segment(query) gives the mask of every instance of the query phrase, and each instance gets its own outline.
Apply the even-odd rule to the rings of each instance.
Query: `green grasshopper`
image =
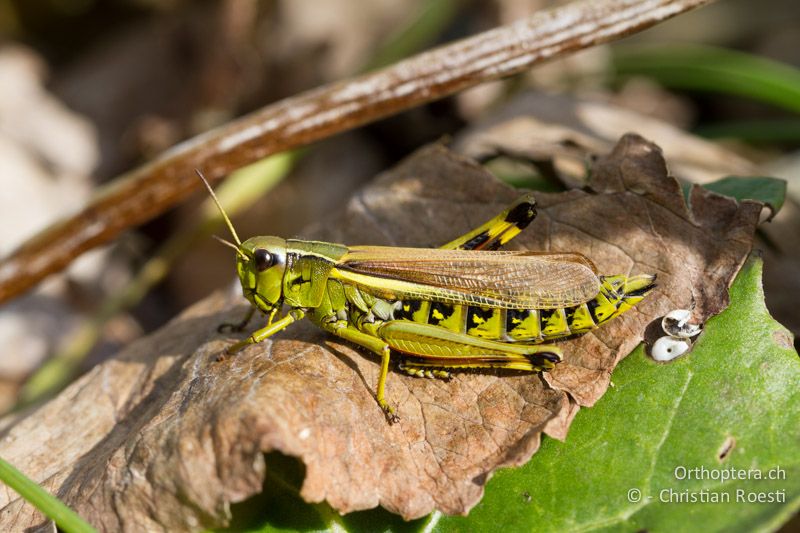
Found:
[[[449,379],[451,370],[495,368],[531,372],[550,371],[562,358],[562,351],[549,342],[583,334],[632,308],[654,287],[655,275],[624,275],[598,276],[591,261],[578,253],[543,253],[528,251],[494,251],[525,229],[536,216],[535,199],[528,193],[487,223],[437,249],[345,245],[258,235],[242,242],[209,184],[199,172],[236,242],[221,241],[237,251],[236,267],[244,295],[253,307],[239,327],[243,328],[257,310],[268,316],[267,325],[227,349],[228,355],[266,339],[304,317],[326,331],[372,351],[382,358],[375,398],[391,423],[400,420],[385,398],[385,384],[393,350],[403,357],[399,369],[412,376]],[[275,321],[285,304],[289,312]]]

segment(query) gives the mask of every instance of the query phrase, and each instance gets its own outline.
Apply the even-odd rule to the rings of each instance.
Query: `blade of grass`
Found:
[[[769,119],[765,120],[731,121],[706,124],[695,128],[694,132],[707,138],[733,138],[752,143],[792,143],[797,144],[800,140],[800,119]]]
[[[795,112],[800,112],[800,69],[779,62],[745,53],[721,48],[695,45],[660,45],[656,46],[615,46],[613,55],[614,75],[621,77],[640,75],[651,77],[666,87],[735,95],[770,104]]]
[[[89,533],[97,531],[71,509],[5,460],[0,457],[0,480],[34,506],[45,515],[54,521],[60,529],[68,533]]]
[[[368,72],[391,64],[433,44],[442,33],[453,20],[461,7],[465,4],[465,0],[431,0],[423,3],[407,25],[398,32],[390,36],[377,50],[369,62],[364,66],[363,71]]]

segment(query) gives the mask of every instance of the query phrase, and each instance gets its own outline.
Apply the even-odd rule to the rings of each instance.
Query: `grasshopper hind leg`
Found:
[[[450,370],[463,372],[472,370],[495,369],[502,369],[529,372],[539,372],[552,370],[561,359],[561,352],[559,348],[545,345],[541,345],[537,348],[545,348],[551,351],[528,354],[524,356],[503,356],[486,357],[474,356],[468,360],[457,361],[441,359],[408,359],[399,364],[399,370],[409,375],[416,377],[433,378],[446,380],[453,379]]]
[[[505,343],[471,336],[431,325],[402,320],[395,320],[380,324],[375,334],[393,349],[405,354],[402,370],[411,375],[423,377],[440,377],[434,374],[442,371],[441,378],[447,371],[487,368],[497,368],[533,372],[547,371],[553,368],[561,359],[561,351],[559,347],[548,344]]]
[[[534,196],[529,193],[519,198],[505,210],[479,227],[441,247],[445,249],[480,250],[495,250],[502,246],[515,237],[536,218],[536,202]]]

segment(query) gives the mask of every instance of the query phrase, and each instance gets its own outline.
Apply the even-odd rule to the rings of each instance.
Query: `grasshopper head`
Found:
[[[196,173],[207,189],[221,216],[228,228],[235,242],[231,243],[217,237],[219,241],[235,250],[237,254],[237,272],[240,278],[244,295],[256,308],[264,312],[269,312],[282,304],[282,295],[283,280],[286,264],[286,240],[276,237],[259,236],[251,238],[242,243],[230,219],[210,185],[200,170],[196,168]]]
[[[239,249],[241,253],[237,254],[237,270],[245,297],[256,307],[262,311],[267,312],[280,305],[282,298],[283,279],[286,266],[286,241],[280,237],[258,236],[249,239],[242,243]]]

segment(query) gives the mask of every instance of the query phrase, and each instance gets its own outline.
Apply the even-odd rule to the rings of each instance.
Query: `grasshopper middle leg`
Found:
[[[381,356],[381,367],[376,390],[376,399],[390,423],[399,422],[399,417],[385,399],[385,385],[387,377],[391,353],[391,348],[384,340],[361,331],[345,321],[337,322],[325,322],[319,323],[323,328],[335,335],[368,349]]]
[[[229,355],[234,354],[249,345],[258,343],[275,334],[284,329],[296,321],[301,319],[305,316],[305,312],[300,309],[292,309],[285,317],[275,322],[271,321],[273,314],[270,318],[270,322],[263,328],[253,333],[249,337],[230,346],[225,352]]]

